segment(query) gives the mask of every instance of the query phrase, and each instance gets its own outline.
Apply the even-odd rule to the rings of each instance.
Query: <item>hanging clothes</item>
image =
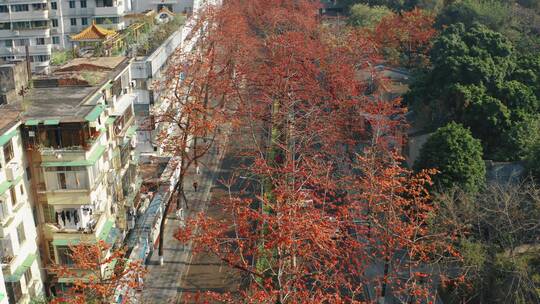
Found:
[[[55,218],[56,224],[59,224],[60,220],[60,214],[59,212],[55,212]]]
[[[66,214],[66,218],[68,222],[71,222],[71,211],[67,211]]]
[[[62,211],[61,213],[61,217],[63,224],[64,227],[65,225],[66,217],[65,212],[66,211]]]
[[[77,210],[76,212],[75,210],[73,216],[75,225],[77,225],[79,221]]]

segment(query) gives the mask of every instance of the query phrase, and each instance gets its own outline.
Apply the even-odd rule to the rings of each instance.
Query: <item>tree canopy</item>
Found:
[[[478,191],[484,183],[486,171],[483,159],[482,147],[480,141],[474,138],[469,130],[456,123],[451,123],[440,128],[433,134],[421,148],[420,155],[415,164],[415,169],[435,168],[440,172],[433,178],[436,185],[442,189],[446,189],[457,187],[473,192]]]

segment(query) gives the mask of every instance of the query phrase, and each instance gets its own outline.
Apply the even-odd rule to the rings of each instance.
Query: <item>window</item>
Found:
[[[58,19],[52,19],[52,27],[58,27]]]
[[[81,0],[80,2],[81,8],[86,8],[87,6],[87,1],[85,0]]]
[[[75,8],[75,1],[69,1],[69,8],[71,9]]]
[[[38,55],[34,56],[31,56],[31,62],[45,62],[50,61],[50,55]]]
[[[84,25],[88,25],[88,18],[84,17],[82,18],[81,19],[81,24]]]
[[[35,11],[42,10],[46,10],[47,8],[47,3],[36,3],[32,4],[32,9]]]
[[[53,10],[57,10],[57,2],[51,2],[51,9]]]
[[[45,175],[46,185],[48,191],[54,190],[73,189],[88,189],[88,173],[85,166],[80,166],[78,167],[52,167],[46,168]]]
[[[32,173],[30,167],[26,167],[25,171],[26,170],[27,179],[30,181],[32,177]]]
[[[32,281],[32,276],[31,267],[30,267],[25,271],[24,276],[27,286],[29,286],[31,281]]]
[[[53,263],[55,260],[54,247],[52,243],[52,241],[48,241],[47,243],[47,247],[49,262],[47,263]]]
[[[119,23],[119,17],[97,17],[95,18],[96,24],[108,25],[106,24],[115,24]]]
[[[24,197],[24,193],[25,193],[23,184],[21,182],[21,185],[19,187],[19,191],[22,197],[23,195]]]
[[[7,294],[9,300],[9,304],[16,303],[20,301],[23,296],[20,281],[16,281],[18,282],[5,282]]]
[[[76,26],[77,24],[77,19],[75,18],[70,18],[70,22],[71,26]]]
[[[3,147],[4,159],[5,163],[9,163],[13,158],[13,147],[12,142],[10,139]]]
[[[31,23],[28,21],[23,21],[19,22],[14,22],[13,21],[12,26],[14,30],[25,29],[30,29],[31,27]]]
[[[57,264],[69,266],[74,265],[74,262],[71,256],[71,251],[68,246],[56,246],[56,249],[58,256]]]
[[[4,40],[4,43],[5,47],[12,47],[13,45],[13,44],[12,40]]]
[[[45,45],[45,38],[41,37],[37,38],[36,39],[36,45]]]
[[[48,26],[48,20],[42,20],[38,21],[32,21],[31,24],[31,28],[36,29],[46,29]]]
[[[3,22],[5,23],[0,23],[0,30],[10,30],[11,28],[11,26],[9,22]]]
[[[15,206],[17,203],[17,197],[15,189],[15,187],[11,187],[10,189],[10,193],[12,206]]]
[[[57,36],[53,36],[52,39],[52,43],[55,44],[60,44],[60,38]]]
[[[20,4],[16,5],[11,5],[11,11],[14,12],[20,12],[29,11],[29,5],[27,4]]]
[[[22,222],[17,226],[16,230],[17,232],[18,242],[19,240],[19,246],[21,246],[26,240],[26,238],[24,226]]]
[[[28,44],[29,44],[29,40],[27,39],[15,39],[14,41],[14,45],[17,46],[24,46]]]
[[[8,13],[9,11],[8,6],[6,5],[0,5],[0,13]]]

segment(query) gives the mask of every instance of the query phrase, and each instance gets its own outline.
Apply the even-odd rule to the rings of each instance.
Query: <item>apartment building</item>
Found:
[[[191,13],[193,9],[193,4],[194,0],[132,0],[132,10],[138,13],[149,10],[153,10],[157,12],[161,11],[164,8],[174,13]]]
[[[38,237],[34,220],[35,216],[31,185],[32,177],[28,169],[20,129],[20,123],[21,112],[17,107],[10,105],[3,105],[0,109],[1,114],[0,123],[0,168],[0,261],[3,279],[0,280],[0,303],[29,303],[31,299],[43,294],[42,274],[40,267],[40,256],[37,243]]]
[[[127,12],[131,11],[131,0],[51,0],[50,4],[51,28],[52,43],[61,48],[66,48],[70,47],[70,36],[79,32],[86,28],[93,23],[109,29],[118,30],[124,29],[126,25],[123,17]]]
[[[37,72],[42,72],[46,71],[49,65],[52,50],[49,23],[49,6],[47,0],[5,0],[0,2],[0,59],[6,60],[21,59],[26,59],[26,48],[28,48],[30,62],[33,70]]]
[[[38,229],[41,235],[42,260],[46,271],[47,291],[51,294],[58,294],[72,283],[73,278],[59,276],[51,267],[54,263],[68,266],[73,265],[68,246],[83,243],[94,243],[101,240],[113,246],[121,242],[127,232],[140,185],[138,177],[138,162],[134,151],[136,126],[132,107],[137,95],[131,94],[130,61],[123,57],[105,57],[101,58],[80,58],[71,61],[51,74],[34,80],[34,87],[27,97],[30,102],[24,113],[24,124],[20,126],[32,179],[32,189],[38,212]]]
[[[8,304],[7,294],[5,286],[5,284],[2,271],[0,271],[0,304]]]

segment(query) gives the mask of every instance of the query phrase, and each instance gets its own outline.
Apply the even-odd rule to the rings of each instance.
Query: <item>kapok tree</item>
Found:
[[[52,304],[76,304],[99,303],[110,303],[118,293],[121,293],[124,299],[129,303],[129,299],[134,296],[132,291],[141,287],[139,283],[146,273],[146,269],[141,261],[133,261],[126,259],[124,250],[110,250],[112,246],[101,240],[96,243],[81,243],[77,245],[69,246],[70,253],[68,255],[73,264],[67,265],[57,265],[53,266],[52,271],[59,277],[68,277],[73,281],[72,286],[66,291],[58,295],[49,302]]]
[[[384,17],[372,32],[372,36],[384,53],[386,58],[391,64],[403,66],[410,68],[424,66],[429,62],[428,57],[428,52],[431,46],[433,39],[437,33],[433,26],[434,22],[434,16],[430,13],[420,9],[416,8],[411,11],[403,12],[399,14],[392,14]]]
[[[431,299],[433,295],[431,287],[421,281],[434,275],[426,268],[431,254],[442,256],[455,256],[444,235],[428,236],[423,224],[435,209],[429,206],[429,197],[423,186],[430,181],[426,174],[416,177],[399,167],[392,143],[403,126],[398,101],[383,101],[378,94],[367,96],[367,84],[358,79],[356,71],[379,61],[374,42],[364,35],[360,36],[355,33],[337,41],[320,29],[316,15],[318,6],[315,2],[273,0],[244,2],[231,0],[226,2],[206,20],[208,35],[216,47],[216,64],[228,69],[215,89],[224,93],[226,101],[235,105],[233,115],[252,140],[244,149],[251,152],[252,165],[238,168],[263,185],[263,193],[253,193],[249,199],[232,191],[234,180],[225,183],[229,190],[229,198],[217,202],[228,215],[225,219],[214,219],[202,213],[188,220],[187,226],[178,230],[177,237],[182,242],[192,241],[194,252],[209,252],[228,265],[243,272],[249,280],[249,286],[239,296],[210,294],[223,301],[269,303],[328,303],[375,302],[371,292],[377,289],[377,297],[394,296],[401,298]],[[405,273],[393,263],[398,253],[407,258],[410,271]],[[361,166],[367,156],[371,161],[368,169]],[[369,168],[372,172],[369,180],[364,179]],[[381,265],[388,268],[380,272],[374,271]],[[379,218],[387,211],[392,213],[387,218]]]
[[[171,57],[166,79],[160,86],[163,90],[161,107],[154,112],[155,122],[163,126],[158,135],[158,141],[164,154],[173,156],[171,162],[176,165],[178,172],[177,181],[166,203],[165,213],[160,225],[159,244],[158,252],[161,264],[163,264],[163,242],[165,230],[166,213],[170,211],[174,203],[179,210],[182,206],[189,208],[189,203],[185,193],[185,178],[191,168],[206,165],[202,159],[211,149],[215,145],[216,139],[221,133],[221,127],[227,120],[228,108],[225,104],[224,93],[215,89],[221,87],[214,84],[219,83],[223,69],[214,58],[216,52],[213,42],[208,39],[204,29],[207,25],[203,24],[200,20],[194,19],[190,24],[197,35],[188,37],[183,44],[193,47],[180,47]],[[211,14],[211,7],[207,7],[207,14]]]

